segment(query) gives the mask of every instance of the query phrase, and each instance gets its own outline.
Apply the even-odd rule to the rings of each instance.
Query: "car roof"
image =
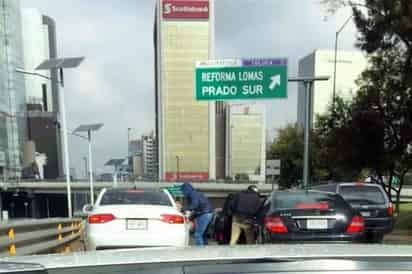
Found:
[[[338,183],[339,186],[362,186],[375,187],[380,188],[382,187],[378,184],[371,183],[355,182],[347,182],[343,183]]]
[[[381,188],[381,185],[374,183],[355,182],[354,182],[332,182],[330,183],[322,184],[311,186],[315,188],[318,187],[323,187],[328,186],[332,187],[343,186],[365,186]]]
[[[166,192],[162,189],[158,188],[149,188],[145,187],[147,188],[108,188],[104,189],[104,192],[105,194],[110,193],[130,193],[134,192],[139,193],[137,192],[146,193],[164,193]]]

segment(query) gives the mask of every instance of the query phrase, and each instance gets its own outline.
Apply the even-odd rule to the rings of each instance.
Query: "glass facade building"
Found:
[[[157,124],[157,136],[159,136],[159,165],[160,179],[171,180],[207,180],[215,178],[214,128],[215,124],[214,116],[214,103],[196,101],[194,94],[194,70],[196,61],[209,59],[213,33],[213,16],[212,1],[200,0],[195,1],[159,0],[155,30],[155,37],[157,76],[156,108]]]
[[[251,181],[265,181],[265,156],[266,152],[265,129],[265,105],[232,105],[227,108],[227,123],[226,127],[227,133],[227,150],[226,177],[236,178],[236,176],[247,175]]]
[[[21,25],[20,0],[0,0],[0,168],[1,174],[10,177],[15,177],[19,175],[21,171],[22,153],[24,144],[27,138],[26,129],[26,106],[25,81],[23,75],[15,72],[16,68],[23,68],[23,54]]]

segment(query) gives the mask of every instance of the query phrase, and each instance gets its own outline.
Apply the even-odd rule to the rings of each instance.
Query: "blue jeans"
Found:
[[[200,215],[196,219],[196,226],[194,234],[195,241],[196,245],[203,245],[207,244],[204,238],[204,235],[208,226],[212,219],[213,215],[213,213],[208,213]]]

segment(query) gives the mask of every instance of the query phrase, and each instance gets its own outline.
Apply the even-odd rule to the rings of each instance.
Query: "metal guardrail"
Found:
[[[0,257],[29,255],[36,254],[40,254],[51,251],[55,251],[58,249],[68,252],[70,251],[70,244],[74,241],[79,240],[84,230],[84,226],[81,219],[56,218],[54,219],[41,219],[29,220],[31,219],[4,222],[0,223]]]

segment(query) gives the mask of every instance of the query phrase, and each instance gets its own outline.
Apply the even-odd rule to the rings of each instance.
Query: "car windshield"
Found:
[[[345,203],[342,198],[336,195],[327,194],[318,192],[304,192],[300,193],[288,192],[284,192],[273,195],[272,202],[273,200],[272,209],[333,209],[339,207],[345,207]]]
[[[127,191],[108,191],[103,195],[99,205],[154,205],[169,206],[173,206],[168,196],[164,192],[156,191],[148,191],[132,190]]]
[[[354,186],[340,186],[339,192],[343,198],[352,204],[353,203],[380,205],[385,204],[385,200],[384,195],[381,190],[377,187],[373,186],[367,186],[358,185]]]
[[[329,253],[329,244],[365,244],[374,252],[373,244],[412,244],[412,0],[0,0],[0,257],[64,252],[118,249],[183,248],[194,246],[217,249],[223,246],[251,256],[256,254],[240,245],[264,249],[268,246],[314,243],[321,246]],[[194,247],[192,260],[200,257]]]

